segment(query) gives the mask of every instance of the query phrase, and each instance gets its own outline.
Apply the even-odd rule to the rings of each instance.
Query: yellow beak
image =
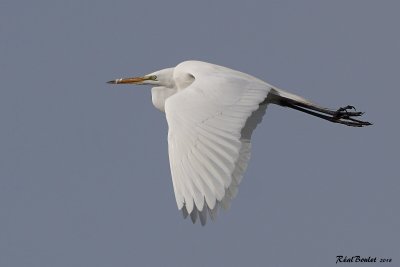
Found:
[[[140,84],[147,80],[149,80],[149,77],[144,76],[142,77],[138,77],[122,78],[109,81],[106,83],[113,84]]]

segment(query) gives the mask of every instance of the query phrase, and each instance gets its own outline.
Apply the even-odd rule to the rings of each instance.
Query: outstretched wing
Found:
[[[184,68],[196,79],[191,85],[168,98],[165,104],[166,117],[169,127],[168,142],[170,165],[175,195],[178,207],[186,216],[190,214],[194,222],[200,216],[201,223],[205,223],[207,210],[212,217],[219,203],[223,204],[233,198],[250,156],[250,136],[258,121],[252,122],[248,120],[252,113],[257,110],[266,97],[271,87],[267,84],[248,75],[225,68],[213,66],[212,70],[208,68]],[[250,135],[244,132],[250,130]],[[265,110],[265,107],[262,111],[261,118]],[[247,121],[249,125],[245,127]]]

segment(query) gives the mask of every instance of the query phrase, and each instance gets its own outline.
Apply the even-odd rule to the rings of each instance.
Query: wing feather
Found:
[[[198,217],[202,224],[206,223],[207,211],[212,219],[215,218],[218,205],[228,208],[230,200],[236,196],[238,187],[250,157],[250,138],[243,139],[242,132],[246,125],[250,116],[257,110],[266,97],[271,88],[268,84],[248,75],[221,67],[204,63],[204,65],[186,61],[175,68],[174,76],[183,72],[191,74],[195,79],[192,84],[167,99],[165,103],[165,111],[169,128],[168,143],[172,180],[178,208],[182,210],[184,217],[189,215],[194,223]],[[257,122],[251,131],[255,128]]]
[[[201,177],[204,182],[214,186],[214,188],[220,188],[220,191],[224,189],[227,183],[224,179],[220,179],[223,177],[228,175],[218,172],[213,163],[213,162],[208,159],[200,152],[197,151],[193,153],[194,158],[192,159],[197,162],[201,166],[198,166],[199,173]],[[208,177],[214,177],[217,179],[208,179]],[[216,192],[214,193],[218,194],[223,196],[223,192],[219,194]]]
[[[185,177],[189,176],[192,177],[191,182],[191,186],[193,189],[192,191],[194,203],[198,209],[202,210],[204,203],[204,198],[205,190],[206,190],[203,184],[201,179],[199,179],[195,172],[194,173],[191,164],[191,159],[190,161],[188,157],[186,160],[187,162],[183,161],[182,164],[182,168],[184,172]],[[190,213],[191,212],[193,208],[192,206],[188,206],[186,210]]]
[[[220,177],[230,176],[231,168],[229,168],[230,164],[230,162],[225,159],[220,155],[215,152],[212,151],[212,148],[207,147],[209,146],[205,146],[200,142],[199,141],[198,146],[199,148],[204,157],[204,159],[209,165],[209,170],[211,173],[213,177],[222,176]],[[227,186],[226,183],[225,186]]]

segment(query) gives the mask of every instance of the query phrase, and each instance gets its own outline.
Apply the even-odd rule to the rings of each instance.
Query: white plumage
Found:
[[[189,61],[179,64],[175,69],[174,76],[179,82],[179,76],[189,73],[195,77],[192,83],[184,87],[177,83],[178,92],[170,97],[165,102],[165,112],[169,128],[168,143],[171,172],[178,209],[185,207],[187,214],[196,213],[202,210],[206,204],[208,209],[214,210],[217,202],[223,201],[228,202],[232,196],[229,189],[235,190],[241,179],[249,158],[249,140],[241,140],[241,131],[252,112],[258,109],[259,105],[266,97],[271,88],[268,84],[249,76],[218,66]]]
[[[250,157],[251,141],[252,132],[261,121],[267,105],[271,103],[291,107],[328,120],[352,126],[362,126],[370,124],[351,118],[355,116],[360,116],[359,112],[353,112],[347,111],[351,106],[334,111],[315,105],[301,97],[276,88],[261,80],[249,75],[217,65],[198,61],[186,61],[173,68],[161,70],[142,77],[112,80],[108,83],[119,83],[152,84],[152,101],[155,107],[165,113],[169,128],[168,135],[168,150],[174,191],[178,208],[183,211],[184,217],[190,215],[193,222],[199,217],[202,224],[206,224],[207,212],[214,219],[218,206],[228,207],[231,199],[236,195],[238,186],[246,169]]]

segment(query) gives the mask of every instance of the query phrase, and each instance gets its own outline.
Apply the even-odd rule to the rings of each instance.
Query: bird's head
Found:
[[[106,83],[115,84],[134,84],[139,85],[146,84],[158,86],[163,86],[169,88],[175,87],[174,86],[173,74],[174,68],[168,68],[166,69],[161,70],[139,77],[138,77],[121,78],[109,81]]]

